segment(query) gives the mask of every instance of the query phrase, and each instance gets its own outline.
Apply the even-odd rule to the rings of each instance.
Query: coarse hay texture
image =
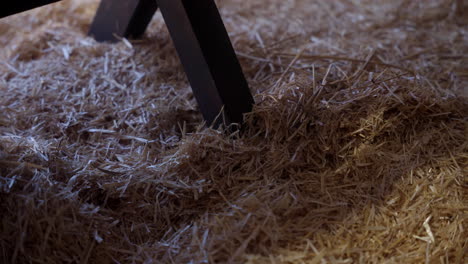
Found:
[[[253,113],[247,113],[242,131],[233,133],[206,128],[162,18],[158,12],[142,40],[123,40],[116,44],[98,43],[86,35],[98,3],[94,0],[70,0],[0,20],[0,231],[0,263],[423,263],[468,263],[468,141],[468,2],[461,0],[394,1],[378,0],[329,1],[309,0],[226,0],[217,2],[256,101]]]

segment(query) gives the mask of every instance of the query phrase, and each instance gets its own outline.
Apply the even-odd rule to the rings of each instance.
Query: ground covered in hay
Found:
[[[256,100],[255,111],[247,115],[243,132],[231,134],[205,128],[160,14],[156,15],[145,37],[137,41],[123,41],[114,45],[97,43],[86,34],[97,4],[94,0],[74,0],[0,20],[0,231],[0,263],[395,263],[468,263],[468,235],[468,122],[468,5],[456,0],[400,1],[225,0],[218,3]]]

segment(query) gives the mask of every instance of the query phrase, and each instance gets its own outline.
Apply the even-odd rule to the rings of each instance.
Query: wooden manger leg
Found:
[[[243,122],[243,114],[251,111],[254,102],[236,55],[217,8],[213,0],[157,0],[158,4],[174,43],[201,111],[208,125],[217,126],[224,122],[228,124]]]
[[[201,111],[208,125],[213,125],[217,127],[221,124],[241,123],[243,119],[243,114],[251,111],[254,101],[231,43],[214,0],[102,0],[95,19],[90,30],[90,35],[94,35],[98,41],[116,41],[115,35],[123,37],[137,37],[143,34],[153,15],[159,6],[184,68]]]
[[[155,0],[102,0],[96,14],[88,34],[94,37],[98,41],[108,41],[113,42],[118,41],[119,37],[132,38],[139,38],[145,31],[153,16],[157,10],[157,4]]]

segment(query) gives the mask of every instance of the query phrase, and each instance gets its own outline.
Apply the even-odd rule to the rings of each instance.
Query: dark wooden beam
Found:
[[[132,38],[139,38],[145,31],[153,16],[157,9],[157,4],[155,0],[102,0],[90,29],[89,34],[99,41],[106,41],[113,42],[117,41],[119,37]]]
[[[184,68],[201,111],[208,125],[217,126],[224,122],[227,124],[243,122],[243,114],[251,111],[254,101],[231,43],[214,0],[157,0],[159,6]]]
[[[60,1],[62,0],[4,0],[2,4],[2,8],[0,8],[0,18],[4,17],[25,11],[38,7],[56,2]]]

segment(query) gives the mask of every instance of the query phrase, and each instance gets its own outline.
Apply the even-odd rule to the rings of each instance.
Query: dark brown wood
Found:
[[[201,111],[208,125],[218,126],[222,123],[230,124],[243,122],[243,113],[251,112],[254,101],[231,43],[218,10],[213,0],[157,0],[159,6],[176,48]]]
[[[0,8],[0,18],[4,17],[25,11],[38,7],[56,2],[60,1],[62,0],[4,0],[2,4],[2,8]]]
[[[143,34],[157,9],[157,4],[155,0],[102,0],[90,29],[89,34],[99,41],[103,41],[116,42],[120,37],[131,38],[138,38]]]

